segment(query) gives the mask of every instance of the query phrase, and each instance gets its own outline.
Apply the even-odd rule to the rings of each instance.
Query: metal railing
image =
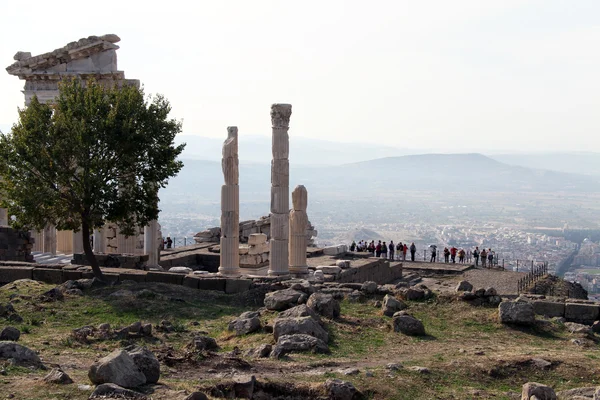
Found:
[[[536,265],[532,265],[531,271],[529,272],[517,282],[517,293],[519,294],[526,291],[530,289],[532,285],[537,289],[536,282],[542,278],[548,275],[548,262],[541,262]]]
[[[164,245],[163,249],[173,249],[178,247],[182,247],[195,244],[193,237],[178,237],[180,238],[175,237],[171,238],[172,243],[170,247],[168,246],[167,237],[163,237],[163,245]]]

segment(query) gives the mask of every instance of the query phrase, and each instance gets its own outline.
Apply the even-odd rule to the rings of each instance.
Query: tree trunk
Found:
[[[104,276],[100,268],[90,243],[90,227],[83,217],[81,234],[83,238],[83,247],[85,255],[91,266],[95,277],[97,280],[104,282]]]

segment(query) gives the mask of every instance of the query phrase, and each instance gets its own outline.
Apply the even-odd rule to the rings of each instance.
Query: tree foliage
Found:
[[[59,95],[54,105],[42,104],[35,96],[28,107],[19,110],[19,120],[8,134],[0,134],[0,170],[3,205],[15,219],[12,223],[17,227],[39,229],[47,225],[55,225],[58,229],[81,230],[84,238],[84,249],[95,271],[99,271],[89,245],[89,236],[92,229],[101,227],[108,221],[118,224],[123,233],[133,234],[135,229],[158,217],[158,191],[167,184],[169,178],[177,174],[184,164],[177,159],[185,145],[174,146],[174,138],[181,130],[181,123],[168,117],[171,110],[169,102],[160,95],[147,99],[142,89],[133,86],[107,87],[92,80],[85,83],[77,79],[63,81],[59,86]]]

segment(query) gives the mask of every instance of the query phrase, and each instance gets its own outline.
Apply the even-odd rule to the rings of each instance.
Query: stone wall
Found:
[[[33,262],[33,255],[31,255],[31,251],[34,241],[29,232],[15,230],[7,226],[0,226],[0,261],[16,261]]]
[[[149,256],[148,255],[116,254],[96,254],[96,259],[100,267],[134,269],[145,269]],[[91,265],[84,253],[78,253],[73,255],[72,264],[81,265]]]
[[[248,243],[248,240],[251,234],[260,233],[267,235],[267,238],[270,238],[270,216],[264,216],[256,220],[249,220],[240,222],[239,227],[240,227],[239,238],[240,243]],[[219,227],[214,227],[198,233],[194,237],[195,243],[219,243],[221,232]],[[306,232],[308,244],[309,247],[314,246],[314,241],[318,234],[318,232],[309,220]]]

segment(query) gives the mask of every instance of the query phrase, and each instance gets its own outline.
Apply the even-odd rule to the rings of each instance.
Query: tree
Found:
[[[177,159],[186,144],[174,146],[174,138],[181,130],[181,122],[167,118],[171,109],[169,102],[161,95],[146,99],[143,90],[134,86],[108,87],[91,80],[84,83],[79,78],[63,81],[59,86],[59,94],[54,105],[41,104],[35,96],[28,107],[19,110],[19,120],[8,134],[0,134],[0,187],[3,205],[13,217],[11,224],[17,228],[40,229],[48,225],[54,225],[58,228],[82,232],[84,252],[96,277],[102,281],[103,275],[90,245],[90,233],[109,221],[117,224],[124,234],[132,235],[137,227],[144,226],[150,221],[158,218],[158,191],[167,184],[169,178],[177,174],[184,164]]]

